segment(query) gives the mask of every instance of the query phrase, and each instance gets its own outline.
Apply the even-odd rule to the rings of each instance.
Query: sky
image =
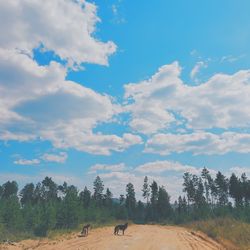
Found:
[[[94,178],[98,175],[102,178],[105,186],[110,188],[115,197],[125,193],[125,185],[130,182],[134,184],[137,197],[140,198],[143,179],[145,175],[165,186],[173,201],[181,193],[183,173],[187,171],[197,175],[203,167],[207,167],[213,176],[218,170],[228,175],[233,172],[239,175],[244,172],[250,175],[250,18],[249,14],[250,2],[246,0],[212,0],[208,1],[190,0],[157,0],[153,1],[109,0],[86,1],[82,0],[14,0],[12,1],[0,1],[0,38],[0,184],[10,180],[16,180],[21,188],[25,183],[41,181],[45,176],[50,176],[58,183],[67,182],[81,189],[86,185],[91,189]]]

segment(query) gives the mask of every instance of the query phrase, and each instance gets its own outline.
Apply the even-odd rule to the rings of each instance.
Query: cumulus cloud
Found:
[[[244,173],[249,176],[250,176],[250,167],[244,167],[236,166],[231,168],[228,170],[232,173],[234,173],[238,176],[240,176]]]
[[[0,50],[0,114],[2,114],[0,122],[0,138],[3,140],[25,140],[38,138],[51,141],[55,147],[64,148],[73,148],[95,154],[110,154],[110,150],[121,151],[130,146],[141,142],[140,137],[129,133],[125,134],[121,137],[114,135],[95,134],[91,131],[100,123],[110,121],[119,111],[119,105],[114,103],[111,97],[94,91],[81,85],[71,81],[65,80],[66,74],[66,70],[60,64],[53,62],[46,66],[40,66],[28,56],[10,51],[6,51]]]
[[[132,83],[125,85],[125,97],[128,102],[127,111],[131,113],[131,119],[130,124],[131,128],[137,131],[148,135],[175,128],[179,126],[194,130],[202,130],[214,128],[220,128],[225,129],[249,127],[250,121],[250,115],[249,111],[250,101],[248,97],[250,93],[250,70],[243,70],[231,75],[223,74],[216,74],[210,78],[207,82],[196,86],[191,86],[184,83],[180,78],[181,68],[177,62],[172,63],[174,64],[162,66],[150,79],[137,83]]]
[[[61,152],[58,154],[51,154],[45,153],[47,154],[42,155],[41,159],[47,162],[50,162],[63,163],[67,160],[68,156],[66,152]]]
[[[45,1],[36,0],[32,1],[28,0],[17,0],[15,1],[0,1],[0,17],[1,15],[0,30],[1,34],[5,34],[0,37],[0,47],[4,49],[17,49],[31,55],[34,48],[42,47],[44,51],[52,51],[62,59],[67,61],[70,64],[80,64],[85,62],[106,65],[108,64],[108,57],[116,51],[116,46],[112,41],[104,42],[100,41],[93,36],[96,29],[96,25],[100,20],[97,15],[96,11],[97,9],[95,5],[84,0],[79,1],[67,0],[43,0]]]
[[[161,129],[168,127],[170,123],[175,121],[174,115],[168,110],[166,102],[168,98],[173,99],[176,89],[181,83],[179,76],[181,69],[178,63],[175,62],[171,65],[166,65],[160,68],[157,73],[148,80],[135,84],[132,83],[125,85],[125,98],[132,101],[132,104],[128,105],[126,108],[128,112],[131,112],[132,118],[130,125],[135,131],[141,132],[147,134],[153,133]]]
[[[196,155],[201,154],[205,155],[220,154],[225,154],[230,152],[249,153],[250,151],[249,144],[250,146],[250,134],[246,133],[225,132],[221,134],[216,134],[200,131],[202,132],[196,132],[189,134],[157,134],[148,140],[146,145],[145,152],[155,153],[163,155],[167,155],[173,152],[181,153],[184,152],[191,152]]]
[[[112,150],[121,151],[130,146],[141,142],[141,137],[128,133],[121,136],[112,135],[96,134],[92,131],[98,124],[110,121],[120,110],[119,105],[115,104],[110,96],[98,93],[81,85],[66,79],[67,69],[57,62],[52,61],[49,65],[41,66],[32,58],[32,51],[42,43],[44,50],[51,50],[62,59],[74,64],[80,64],[85,62],[103,64],[107,64],[107,57],[115,51],[115,46],[112,42],[102,43],[92,36],[95,30],[95,26],[99,19],[96,14],[96,6],[85,1],[30,1],[16,1],[0,2],[1,17],[4,21],[0,25],[0,29],[5,35],[0,37],[0,139],[5,141],[12,140],[24,141],[38,139],[51,141],[55,147],[67,149],[71,148],[95,154],[110,154]],[[64,160],[65,156],[59,158],[53,158],[58,161]],[[51,154],[43,157],[52,159]]]
[[[144,175],[148,177],[150,184],[154,179],[161,187],[161,185],[165,186],[167,190],[172,197],[172,201],[178,197],[181,193],[183,177],[182,176],[184,172],[189,172],[198,175],[202,172],[202,168],[189,165],[182,164],[179,162],[173,161],[163,160],[161,161],[155,161],[136,166],[134,169],[130,168],[123,163],[118,164],[114,165],[102,164],[97,164],[90,167],[89,173],[93,173],[100,176],[104,180],[104,184],[108,183],[109,188],[114,192],[115,196],[119,196],[120,194],[124,194],[126,185],[130,182],[134,185],[136,193],[137,198],[141,200],[141,191],[143,183]],[[214,169],[207,168],[212,176],[215,176],[216,172]],[[170,174],[174,171],[175,175]]]
[[[142,141],[141,137],[131,134],[125,134],[121,137],[116,135],[105,135],[101,133],[94,134],[89,132],[85,133],[82,131],[80,127],[73,128],[62,126],[59,130],[53,129],[49,131],[43,131],[43,138],[52,141],[53,145],[57,148],[62,148],[66,149],[71,148],[75,148],[75,149],[93,154],[110,155],[113,150],[119,152],[123,151],[129,147],[136,144],[140,144]]]
[[[94,174],[92,173],[97,173],[99,171],[122,171],[126,169],[126,167],[124,163],[119,163],[121,164],[115,164],[111,165],[105,164],[96,164],[90,167],[89,172],[89,173]]]
[[[15,161],[14,160],[14,164],[21,165],[36,165],[40,163],[40,160],[38,159],[34,159],[30,160],[26,159],[19,159]]]
[[[134,186],[137,199],[143,200],[142,199],[142,194],[141,190],[143,185],[144,175],[140,173],[132,172],[121,172],[117,171],[117,172],[104,173],[100,173],[99,175],[108,186],[114,194],[114,196],[119,197],[120,194],[125,194],[126,188],[125,190],[126,186],[129,182],[133,183]],[[182,191],[182,177],[178,176],[161,176],[153,174],[147,174],[148,179],[150,184],[154,179],[158,184],[160,186],[165,186],[171,197],[171,201],[174,202],[175,198],[176,200],[179,194],[180,195]]]
[[[187,165],[184,165],[178,162],[174,162],[165,160],[166,161],[161,161],[149,162],[136,167],[135,170],[141,173],[147,174],[148,173],[158,173],[158,174],[169,171],[174,171],[183,173],[185,172],[189,172],[195,174],[201,173],[200,172],[201,170],[202,169]]]
[[[130,83],[125,85],[125,107],[116,103],[111,96],[99,93],[67,79],[68,67],[78,67],[83,63],[108,64],[108,58],[116,49],[116,45],[110,41],[102,41],[98,40],[95,33],[97,24],[100,20],[97,15],[96,5],[83,0],[65,0],[43,1],[17,0],[0,2],[0,30],[4,35],[0,37],[0,140],[14,140],[25,141],[38,139],[51,141],[55,148],[65,149],[72,148],[93,154],[109,155],[113,151],[122,151],[133,145],[142,143],[142,138],[134,132],[151,136],[147,142],[145,152],[168,154],[172,152],[181,152],[190,151],[197,154],[220,154],[234,151],[243,153],[248,152],[249,134],[245,133],[226,132],[221,134],[215,134],[203,131],[215,128],[228,129],[249,127],[250,121],[249,105],[250,83],[250,70],[243,70],[231,75],[223,74],[216,74],[205,83],[195,86],[189,86],[181,80],[181,68],[178,62],[162,66],[150,79],[137,83]],[[129,124],[133,132],[120,135],[104,134],[93,130],[101,124],[111,122],[122,110],[127,112],[132,116]],[[40,52],[50,51],[60,58],[59,62],[51,61],[49,65],[41,66],[34,60],[33,53],[34,49],[40,49]],[[192,71],[191,77],[195,77],[201,68],[206,66],[204,62],[198,62]],[[175,134],[181,129],[185,134]],[[188,134],[184,131],[193,131]]]
[[[46,153],[39,157],[34,159],[19,159],[14,161],[14,164],[21,165],[36,165],[41,163],[42,162],[48,162],[63,163],[67,160],[68,156],[66,152],[61,152],[58,154],[52,154]]]
[[[4,183],[8,181],[17,181],[20,189],[25,185],[28,183],[32,182],[35,184],[42,181],[46,176],[50,177],[58,184],[62,184],[65,182],[69,183],[67,184],[72,184],[77,186],[78,188],[83,189],[83,186],[82,179],[76,176],[72,175],[68,173],[62,174],[63,173],[57,174],[59,173],[45,172],[40,172],[37,175],[27,174],[7,173],[9,172],[5,173],[1,173],[0,178],[0,183]]]

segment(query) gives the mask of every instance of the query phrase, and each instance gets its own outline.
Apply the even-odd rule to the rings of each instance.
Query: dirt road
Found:
[[[130,225],[124,235],[125,236],[117,236],[113,235],[113,227],[107,227],[91,230],[87,237],[80,237],[75,234],[68,235],[55,240],[43,240],[39,241],[29,240],[23,241],[12,246],[5,247],[0,249],[17,250],[26,249],[45,250],[120,250],[122,249],[135,250],[186,250],[190,249],[201,250],[224,249],[219,244],[202,234],[192,232],[184,228],[171,226],[145,225]]]

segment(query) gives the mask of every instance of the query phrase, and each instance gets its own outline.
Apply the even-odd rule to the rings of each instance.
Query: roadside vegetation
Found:
[[[204,168],[199,176],[186,172],[183,177],[183,193],[174,204],[170,204],[170,197],[164,186],[159,186],[155,180],[151,184],[145,176],[142,191],[143,202],[136,200],[134,187],[132,183],[126,184],[125,194],[121,194],[119,198],[114,198],[109,188],[105,188],[101,179],[98,175],[93,184],[93,193],[86,186],[83,190],[79,190],[73,185],[68,185],[65,181],[64,185],[57,185],[51,178],[47,177],[37,184],[29,183],[19,190],[16,181],[8,181],[0,186],[0,240],[19,240],[25,238],[52,236],[60,233],[79,229],[80,225],[87,222],[96,225],[106,225],[119,220],[122,221],[129,220],[139,224],[153,223],[185,225],[198,230],[219,241],[232,246],[236,245],[244,249],[249,249],[250,243],[250,181],[245,174],[237,176],[233,173],[229,179],[219,171],[213,179],[208,170]]]
[[[229,218],[218,218],[192,222],[183,226],[196,230],[200,231],[206,234],[210,237],[218,242],[226,248],[226,249],[231,250],[240,249],[245,250],[250,249],[250,224],[228,217]]]

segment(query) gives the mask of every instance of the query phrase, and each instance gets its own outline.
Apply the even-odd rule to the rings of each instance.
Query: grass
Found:
[[[250,249],[250,224],[246,223],[230,218],[216,218],[218,219],[213,219],[202,221],[193,222],[186,225],[185,226],[202,232],[206,234],[218,242],[225,246],[225,248],[230,250],[233,249],[239,249],[243,250]]]
[[[32,233],[28,232],[23,232],[17,231],[19,232],[10,231],[6,230],[2,224],[0,222],[0,243],[7,241],[14,242],[20,241],[26,239],[34,238],[34,235]]]

